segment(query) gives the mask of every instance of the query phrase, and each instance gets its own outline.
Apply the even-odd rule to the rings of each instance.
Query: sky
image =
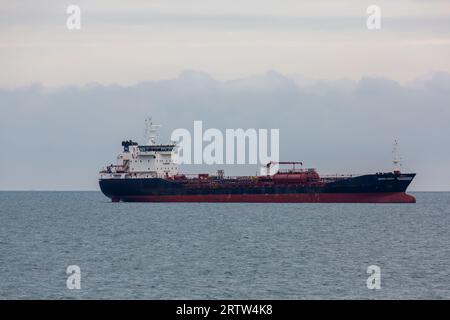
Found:
[[[178,76],[185,68],[204,71],[221,80],[227,80],[273,70],[286,74],[299,73],[308,77],[330,79],[348,78],[357,80],[366,75],[379,75],[403,82],[411,80],[422,74],[435,71],[450,71],[450,2],[446,0],[395,0],[375,1],[382,13],[382,29],[376,31],[366,29],[367,9],[374,1],[356,0],[336,1],[332,0],[310,1],[288,0],[133,0],[32,0],[10,1],[0,0],[0,71],[0,85],[10,87],[38,82],[51,86],[74,84],[82,85],[90,82],[132,84],[145,80],[156,80]],[[67,7],[72,3],[81,8],[81,30],[67,30]]]
[[[97,190],[98,169],[114,160],[123,138],[142,140],[145,117],[152,116],[163,125],[162,136],[168,138],[174,128],[192,128],[193,120],[202,120],[208,128],[279,128],[282,160],[301,160],[325,173],[364,173],[391,169],[393,139],[399,139],[404,168],[418,173],[411,190],[450,190],[450,1],[432,0],[365,1],[361,0],[331,1],[266,0],[190,1],[42,0],[0,1],[0,142],[4,148],[0,154],[0,190]],[[381,30],[367,30],[367,7],[373,4],[381,6]],[[68,30],[66,8],[73,3],[81,8],[81,30]],[[256,171],[253,166],[225,168],[231,174],[250,174]],[[192,166],[183,170],[215,172],[216,168]]]

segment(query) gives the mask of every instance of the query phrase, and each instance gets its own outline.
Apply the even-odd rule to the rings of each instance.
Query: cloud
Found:
[[[405,165],[404,169],[417,172],[418,176],[411,188],[418,190],[450,190],[450,111],[448,104],[450,97],[450,73],[436,73],[419,78],[405,86],[387,78],[365,77],[358,81],[344,80],[306,80],[299,75],[287,76],[275,71],[228,81],[218,81],[205,72],[185,71],[178,78],[156,81],[146,81],[130,86],[90,84],[81,87],[71,86],[50,89],[38,84],[12,89],[0,89],[0,141],[3,150],[0,155],[0,189],[97,189],[97,170],[113,161],[123,139],[143,140],[144,118],[150,116],[163,125],[161,133],[162,142],[168,141],[171,131],[177,128],[186,128],[192,130],[193,120],[203,120],[205,128],[280,128],[281,156],[282,160],[303,160],[307,166],[317,167],[321,173],[365,173],[391,169],[391,149],[394,138],[400,139],[400,149]],[[225,168],[228,174],[252,174],[259,169],[254,166],[230,166]],[[195,166],[182,169],[191,172],[215,171],[217,167]]]
[[[68,0],[60,1],[43,0],[1,1],[0,15],[0,86],[14,86],[40,82],[46,85],[60,86],[74,83],[80,85],[90,82],[132,84],[144,79],[156,80],[176,76],[187,67],[206,71],[220,79],[232,79],[272,69],[285,73],[300,72],[308,76],[335,79],[345,77],[357,79],[366,74],[380,74],[402,82],[408,81],[416,75],[433,70],[450,71],[450,8],[445,1],[422,2],[409,0],[377,1],[382,10],[382,29],[375,31],[366,28],[367,8],[373,1],[348,0],[344,1],[252,0],[231,0],[222,2],[202,0],[144,1],[80,0],[75,3],[81,7],[81,30],[68,30],[66,26]]]

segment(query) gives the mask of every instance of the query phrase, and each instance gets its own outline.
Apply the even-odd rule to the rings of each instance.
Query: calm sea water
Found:
[[[74,299],[107,298],[142,299],[302,299],[307,298],[356,299],[450,299],[450,193],[415,193],[417,204],[174,204],[112,203],[99,192],[0,192],[0,298]],[[366,286],[368,265],[378,265],[381,269],[381,290],[369,290]],[[78,265],[81,270],[81,290],[69,290],[66,286],[68,265]]]

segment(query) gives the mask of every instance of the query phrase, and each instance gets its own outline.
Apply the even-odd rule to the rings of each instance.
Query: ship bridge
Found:
[[[122,141],[123,151],[117,157],[117,164],[109,166],[100,172],[102,179],[115,178],[165,178],[172,177],[178,174],[178,167],[173,160],[173,154],[176,144],[172,143],[164,144],[157,144],[157,131],[161,125],[152,124],[151,119],[146,119],[146,134],[148,138],[147,143],[140,145],[132,140]]]

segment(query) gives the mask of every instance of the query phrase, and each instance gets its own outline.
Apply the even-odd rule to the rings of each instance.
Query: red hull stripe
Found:
[[[243,203],[247,202],[258,203],[416,203],[416,198],[403,192],[392,192],[390,193],[323,193],[309,194],[305,193],[287,194],[239,194],[217,195],[166,195],[128,196],[111,199],[114,201],[137,202],[230,202]]]

